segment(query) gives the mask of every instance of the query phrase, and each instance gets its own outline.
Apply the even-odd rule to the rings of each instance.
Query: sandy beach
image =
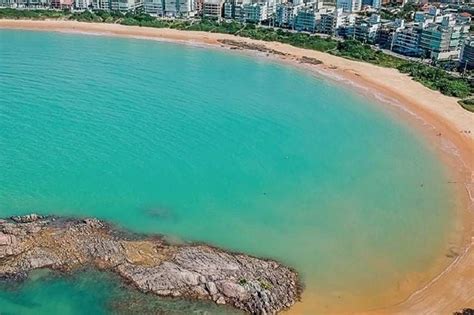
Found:
[[[230,40],[248,44],[256,44],[279,53],[270,55],[260,52],[237,49],[237,53],[257,54],[260,58],[270,58],[290,64],[345,85],[357,92],[375,100],[390,114],[420,131],[445,163],[458,196],[457,208],[459,223],[453,234],[450,248],[453,254],[448,256],[446,249],[442,249],[439,262],[433,262],[422,275],[408,275],[406,279],[401,280],[397,288],[387,289],[387,301],[377,301],[380,308],[369,310],[367,306],[374,304],[358,300],[351,301],[338,308],[331,308],[331,313],[398,314],[448,314],[466,307],[474,307],[474,250],[471,246],[474,242],[474,114],[465,110],[457,103],[458,99],[443,95],[439,92],[431,90],[394,69],[384,68],[369,64],[342,58],[325,53],[294,47],[286,44],[260,41],[223,34],[148,28],[133,26],[67,21],[0,20],[0,28],[63,32],[125,37],[200,45],[229,49],[230,46],[222,44],[222,40]],[[302,301],[287,313],[294,314],[313,314],[315,309],[322,311],[316,292],[305,292]],[[323,64],[315,65],[299,62],[304,57],[319,59]]]

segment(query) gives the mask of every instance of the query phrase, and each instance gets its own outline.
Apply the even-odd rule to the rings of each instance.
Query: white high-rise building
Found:
[[[133,11],[143,6],[143,4],[142,0],[110,0],[110,10],[124,12]]]
[[[208,17],[215,18],[219,19],[222,18],[224,2],[223,0],[204,0],[203,7],[203,17]]]
[[[268,16],[268,8],[266,4],[262,4],[254,3],[252,4],[244,4],[242,7],[242,16],[243,20],[248,22],[259,23],[265,20],[267,20]]]
[[[180,16],[185,17],[189,17],[194,16],[196,12],[195,5],[195,1],[193,0],[179,0],[177,1],[178,7],[178,11]]]
[[[144,0],[144,8],[145,12],[153,16],[163,16],[164,14],[164,5],[162,0]]]
[[[92,0],[92,6],[94,10],[103,10],[107,11],[110,10],[111,1],[109,0]]]
[[[169,17],[193,17],[196,13],[196,6],[194,0],[164,0],[163,5],[164,3],[164,16]]]
[[[91,5],[91,1],[89,0],[75,0],[74,3],[74,8],[77,10],[84,10],[88,9]]]

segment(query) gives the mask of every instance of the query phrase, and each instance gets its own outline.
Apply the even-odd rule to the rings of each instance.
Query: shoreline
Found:
[[[429,146],[440,156],[449,176],[456,184],[455,188],[457,199],[456,213],[459,223],[452,235],[458,239],[453,241],[457,253],[462,253],[448,263],[443,255],[444,247],[440,253],[440,261],[434,262],[429,271],[421,279],[406,279],[406,287],[400,288],[396,299],[392,297],[383,307],[366,313],[418,313],[422,310],[426,312],[449,313],[474,304],[474,297],[470,297],[468,293],[474,291],[474,273],[474,250],[472,250],[474,194],[474,114],[465,110],[458,104],[456,98],[445,96],[439,92],[431,90],[394,69],[384,68],[370,64],[346,59],[321,52],[294,47],[286,44],[266,42],[224,34],[149,28],[112,24],[65,21],[0,20],[0,28],[18,29],[133,38],[181,43],[223,49],[230,51],[233,46],[222,44],[221,40],[231,40],[246,44],[260,45],[268,49],[283,54],[269,54],[247,49],[232,49],[239,53],[243,53],[285,63],[337,83],[341,83],[348,88],[373,100],[392,116],[423,134]],[[316,303],[315,298],[303,295],[303,302],[295,305],[288,313],[310,312],[307,308]],[[302,57],[314,58],[323,62],[319,66],[299,62]],[[464,288],[465,294],[459,293],[459,288]],[[393,300],[403,301],[393,306]]]
[[[0,219],[0,257],[4,262],[0,267],[0,280],[7,283],[24,281],[30,272],[41,269],[47,269],[65,272],[75,272],[87,267],[101,271],[109,271],[119,276],[124,283],[130,284],[139,291],[164,297],[178,297],[190,300],[208,300],[220,305],[229,305],[251,314],[274,314],[289,307],[299,300],[302,288],[297,272],[275,261],[222,250],[205,244],[193,244],[171,245],[157,235],[136,235],[94,218],[74,219],[63,217],[44,217],[33,214]]]

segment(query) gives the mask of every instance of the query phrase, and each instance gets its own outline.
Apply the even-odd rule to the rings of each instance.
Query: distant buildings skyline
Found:
[[[281,0],[0,0],[0,6],[5,7],[32,8],[48,8],[82,10],[88,9],[127,12],[143,8],[144,12],[156,17],[175,18],[191,18],[200,16],[218,20],[226,19],[259,24],[264,22],[271,25],[297,31],[326,34],[343,38],[352,38],[387,49],[399,54],[412,57],[429,58],[435,60],[459,60],[469,67],[473,64],[472,59],[473,41],[469,37],[471,15],[467,13],[458,13],[457,9],[446,6],[419,5],[419,10],[412,14],[413,21],[407,22],[403,19],[384,20],[379,13],[381,4],[380,0],[335,0],[334,4],[319,0],[295,0],[291,1]],[[390,9],[395,16],[397,8]],[[405,0],[397,0],[403,5]]]

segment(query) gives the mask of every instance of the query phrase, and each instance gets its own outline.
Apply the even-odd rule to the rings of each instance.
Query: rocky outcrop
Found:
[[[206,245],[171,245],[159,237],[142,237],[126,233],[96,219],[84,219],[45,218],[35,215],[29,215],[0,221],[0,278],[15,281],[25,278],[30,270],[41,268],[47,268],[63,271],[71,271],[87,266],[113,271],[143,292],[148,292],[163,296],[179,297],[195,299],[208,299],[220,304],[229,304],[251,313],[258,314],[275,313],[291,306],[299,299],[300,292],[297,274],[292,270],[274,261],[261,259],[241,254],[231,253]]]
[[[243,41],[227,39],[221,39],[217,41],[225,46],[229,46],[232,49],[248,50],[257,51],[263,53],[278,55],[284,56],[288,55],[277,50],[268,48],[264,45],[252,43],[247,42]]]
[[[303,56],[302,57],[298,59],[300,63],[304,63],[314,65],[319,65],[324,63],[321,60],[314,58]]]

